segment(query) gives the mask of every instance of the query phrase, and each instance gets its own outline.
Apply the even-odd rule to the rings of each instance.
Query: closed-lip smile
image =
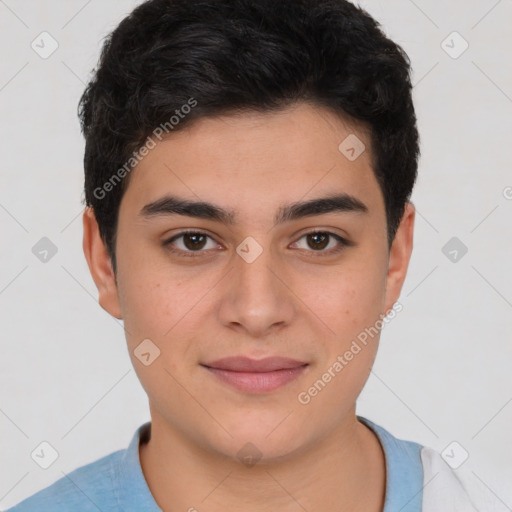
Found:
[[[285,357],[272,356],[261,359],[256,359],[240,356],[222,358],[211,362],[200,364],[222,381],[229,384],[241,391],[258,394],[273,391],[277,389],[298,377],[305,369],[308,365],[308,363]]]

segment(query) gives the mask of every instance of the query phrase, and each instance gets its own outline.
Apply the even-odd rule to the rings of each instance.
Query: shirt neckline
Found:
[[[384,428],[361,416],[357,416],[358,420],[369,427],[376,435],[383,449],[385,459],[386,475],[385,500],[383,512],[422,512],[423,468],[421,460],[421,444],[396,438]]]
[[[421,512],[423,477],[423,470],[421,462],[420,453],[422,446],[414,442],[397,439],[384,428],[361,416],[356,418],[372,430],[381,444],[385,458],[386,478],[384,512]],[[128,512],[162,512],[151,493],[142,470],[139,453],[139,444],[146,441],[150,437],[151,421],[140,426],[135,432],[128,447],[124,452],[117,466],[113,468],[115,487],[117,494],[117,500],[121,510]]]

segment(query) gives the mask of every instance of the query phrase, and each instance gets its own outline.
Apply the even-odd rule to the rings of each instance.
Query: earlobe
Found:
[[[412,202],[407,202],[405,208],[400,224],[398,228],[390,250],[388,265],[388,271],[386,279],[385,315],[390,310],[398,299],[406,276],[413,246],[413,237],[415,214],[415,209]]]
[[[106,247],[101,237],[93,208],[87,207],[83,214],[83,248],[85,257],[90,271],[99,293],[99,305],[109,313],[116,318],[121,319],[122,315],[119,298],[117,285],[112,267],[111,259],[109,255]]]

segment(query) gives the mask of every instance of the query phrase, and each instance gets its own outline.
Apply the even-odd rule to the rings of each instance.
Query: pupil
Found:
[[[197,249],[201,249],[204,246],[205,236],[200,234],[186,234],[184,237],[184,242],[186,247],[191,250]]]
[[[311,240],[312,242],[312,246],[310,243],[310,247],[314,249],[321,249],[325,248],[328,244],[328,235],[321,233],[314,233],[308,235],[308,244]]]

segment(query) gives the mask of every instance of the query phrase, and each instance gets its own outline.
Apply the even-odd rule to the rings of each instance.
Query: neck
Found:
[[[376,434],[356,419],[355,412],[327,436],[298,454],[277,462],[260,463],[250,467],[225,456],[202,448],[190,439],[174,429],[159,414],[152,411],[151,439],[146,443],[140,445],[139,451],[142,469],[149,487],[160,508],[166,512],[191,511],[206,509],[210,512],[241,509],[246,512],[287,511],[324,509],[357,512],[382,512],[385,494],[385,458]]]

